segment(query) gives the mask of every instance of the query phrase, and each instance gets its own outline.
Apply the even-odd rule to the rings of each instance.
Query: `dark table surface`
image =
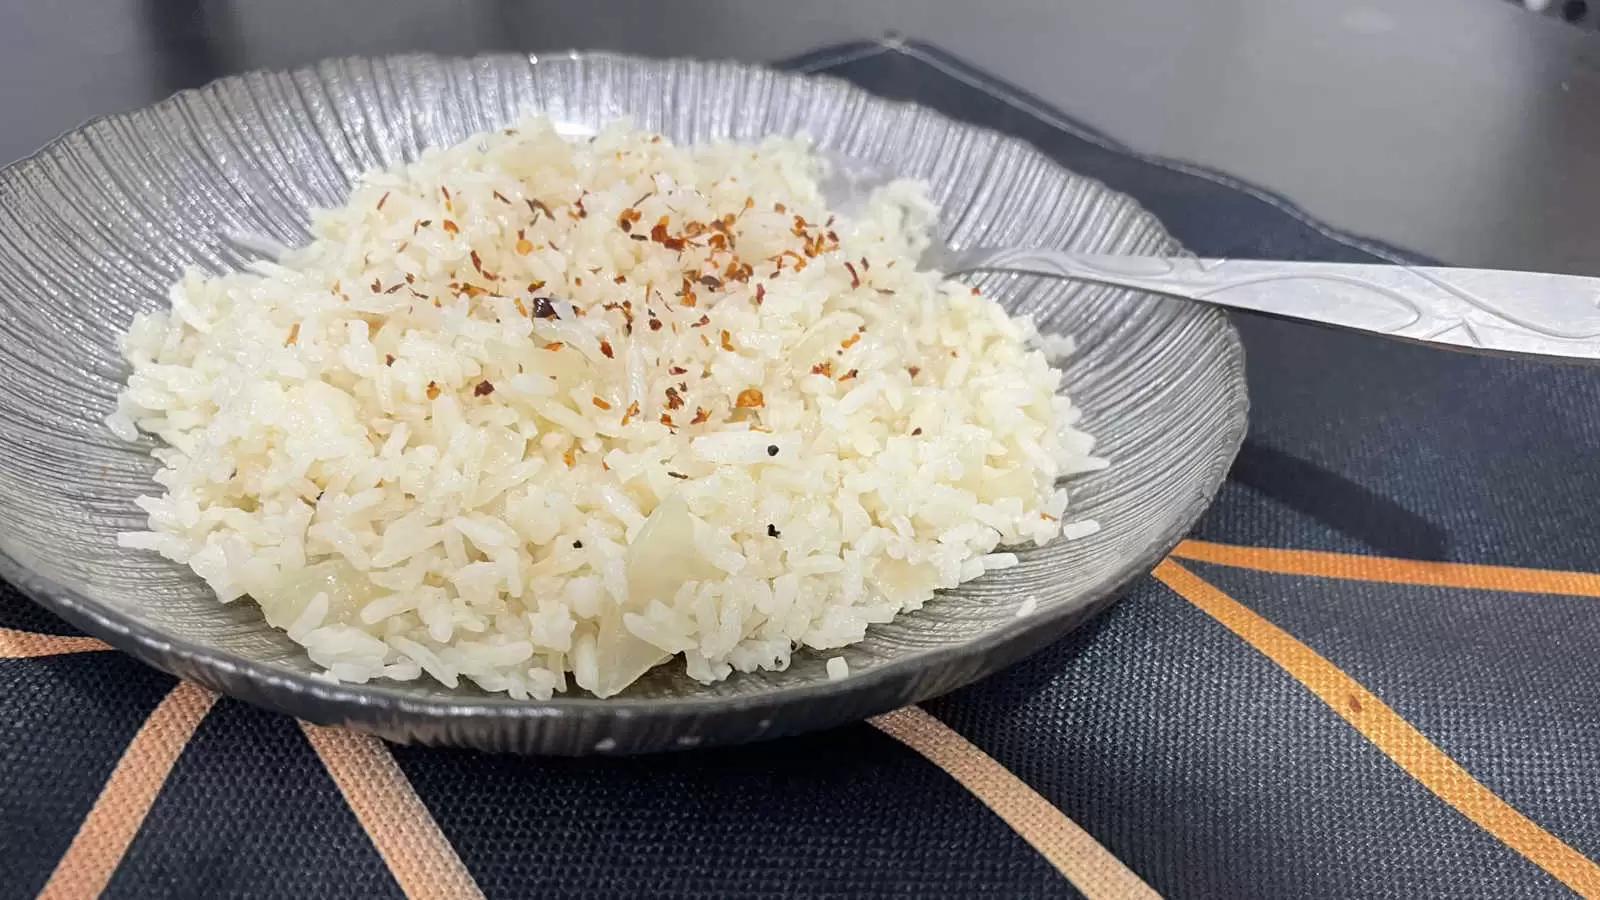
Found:
[[[296,65],[332,55],[422,50],[463,55],[479,51],[601,48],[645,54],[778,59],[821,45],[893,31],[933,42],[1144,152],[1198,162],[1278,192],[1330,223],[1457,264],[1600,273],[1600,37],[1498,0],[1344,0],[1196,0],[1132,3],[1121,0],[993,0],[982,4],[917,0],[808,0],[790,3],[707,0],[588,3],[497,0],[254,0],[3,0],[6,26],[0,37],[0,158],[17,158],[87,117],[136,107],[232,71]]]

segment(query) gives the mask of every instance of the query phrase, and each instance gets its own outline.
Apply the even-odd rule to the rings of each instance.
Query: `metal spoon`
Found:
[[[1461,268],[1078,254],[1045,248],[949,247],[936,236],[920,265],[952,275],[980,271],[1002,271],[1081,280],[1466,351],[1571,360],[1600,360],[1600,278],[1543,273]],[[845,213],[858,208],[872,192],[895,179],[855,160],[832,156],[832,171],[823,184],[823,196],[831,207]]]

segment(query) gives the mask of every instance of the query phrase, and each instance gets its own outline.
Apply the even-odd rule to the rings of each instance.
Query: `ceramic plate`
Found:
[[[155,491],[150,447],[121,444],[103,426],[125,372],[114,343],[135,312],[164,306],[166,289],[187,263],[222,272],[248,260],[225,236],[257,233],[291,245],[307,241],[307,209],[339,204],[355,175],[538,111],[576,127],[594,127],[624,114],[681,142],[807,132],[824,150],[931,183],[947,237],[955,246],[1021,244],[1130,255],[1182,252],[1156,219],[1126,196],[1065,170],[1025,143],[909,105],[882,100],[838,80],[783,74],[744,65],[573,54],[547,57],[344,59],[288,73],[260,73],[225,79],[140,111],[94,121],[0,175],[0,572],[43,606],[153,666],[250,702],[319,723],[347,724],[395,740],[538,753],[632,752],[739,742],[838,725],[949,691],[1017,660],[1074,627],[1148,570],[1197,520],[1222,481],[1244,434],[1247,408],[1241,346],[1224,316],[1215,310],[1124,291],[1024,277],[989,276],[979,283],[1013,311],[1034,313],[1044,330],[1070,332],[1082,347],[1067,367],[1067,388],[1112,468],[1069,482],[1074,516],[1097,519],[1105,528],[1091,537],[1022,551],[1021,563],[947,593],[844,650],[851,677],[829,682],[821,655],[800,653],[787,671],[742,675],[705,687],[669,663],[611,700],[571,694],[536,703],[426,683],[337,685],[313,678],[313,664],[246,601],[224,606],[183,566],[116,546],[115,534],[144,527],[132,498]]]

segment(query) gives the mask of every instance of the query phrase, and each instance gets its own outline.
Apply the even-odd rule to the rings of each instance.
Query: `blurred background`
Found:
[[[1508,0],[1407,0],[1403,3],[1317,0],[1195,0],[1131,3],[1120,0],[995,0],[982,4],[913,0],[681,1],[665,15],[661,3],[641,0],[594,3],[497,0],[250,0],[2,0],[8,27],[0,32],[0,157],[15,159],[90,116],[130,109],[234,71],[301,66],[331,55],[424,51],[454,54],[599,48],[642,54],[783,60],[825,45],[895,33],[931,42],[1143,152],[1195,161],[1278,192],[1325,221],[1458,264],[1600,273],[1600,38],[1585,0],[1531,0],[1542,16]]]
[[[1520,3],[1531,11],[1556,17],[1571,24],[1595,30],[1600,30],[1600,16],[1591,15],[1590,5],[1586,0],[1511,0]]]

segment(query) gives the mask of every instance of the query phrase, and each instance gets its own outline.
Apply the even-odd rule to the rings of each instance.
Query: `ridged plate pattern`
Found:
[[[542,753],[626,752],[743,741],[840,724],[955,689],[1056,638],[1149,568],[1192,525],[1215,493],[1243,437],[1246,414],[1242,354],[1235,332],[1216,310],[1101,287],[1017,276],[987,276],[979,282],[1011,309],[1035,313],[1044,329],[1073,333],[1083,348],[1068,366],[1068,389],[1113,468],[1072,482],[1071,518],[1094,517],[1106,527],[1093,537],[1021,552],[1021,565],[986,577],[870,633],[866,642],[844,651],[852,677],[829,683],[820,656],[802,653],[785,672],[741,675],[707,688],[666,667],[609,701],[573,695],[531,703],[427,684],[339,686],[312,679],[310,661],[247,602],[221,606],[188,570],[146,553],[117,549],[115,533],[144,527],[132,498],[155,490],[150,447],[121,444],[102,426],[124,373],[115,342],[135,311],[163,307],[167,285],[190,263],[220,272],[247,260],[224,236],[251,232],[293,244],[307,240],[307,208],[338,204],[356,174],[537,112],[591,127],[625,114],[682,142],[806,132],[823,148],[931,182],[949,242],[958,246],[1021,244],[1103,253],[1154,254],[1181,252],[1157,221],[1127,197],[1063,169],[1024,143],[909,105],[882,100],[838,80],[782,74],[738,64],[575,55],[550,58],[502,55],[457,60],[419,56],[337,60],[289,73],[258,73],[225,79],[143,110],[91,122],[0,175],[0,572],[45,606],[152,665],[242,699],[321,723],[346,723],[393,739]],[[1014,615],[1028,598],[1038,605],[1030,617]]]

